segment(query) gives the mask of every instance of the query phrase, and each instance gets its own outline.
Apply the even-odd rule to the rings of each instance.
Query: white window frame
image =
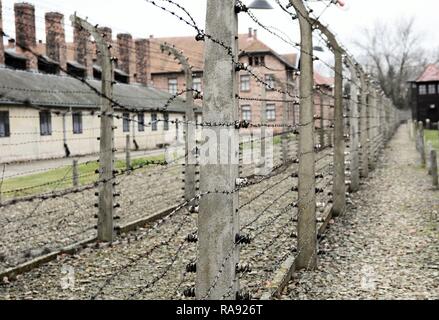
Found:
[[[178,79],[176,78],[169,78],[168,81],[168,89],[169,93],[174,95],[178,93]]]
[[[251,89],[250,80],[250,76],[248,75],[241,75],[240,78],[240,90],[243,92],[249,92]]]
[[[197,77],[193,78],[193,84],[192,89],[199,92],[202,92],[202,82],[200,77]]]
[[[276,121],[276,105],[274,104],[267,104],[266,107],[266,117],[267,121]]]
[[[252,117],[252,113],[251,106],[249,105],[244,105],[242,106],[241,107],[241,117],[243,121],[251,121]],[[243,116],[246,115],[248,116]]]

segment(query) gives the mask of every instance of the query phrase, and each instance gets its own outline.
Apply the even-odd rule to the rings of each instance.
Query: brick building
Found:
[[[297,54],[280,55],[257,38],[257,30],[249,29],[248,34],[239,34],[239,62],[249,66],[254,74],[265,82],[268,86],[263,85],[254,77],[245,71],[240,71],[239,77],[240,114],[242,119],[257,123],[261,123],[261,110],[265,107],[266,113],[265,117],[268,123],[281,124],[283,120],[283,113],[286,108],[288,112],[288,123],[295,123],[298,118],[298,106],[293,103],[298,92],[297,59]],[[151,38],[151,83],[154,87],[174,93],[185,89],[185,78],[181,67],[176,60],[164,60],[162,56],[157,55],[160,50],[160,44],[167,43],[181,50],[188,59],[193,68],[194,82],[194,88],[203,92],[203,64],[204,42],[197,42],[194,37],[174,37],[172,38]],[[290,93],[285,95],[271,88],[278,89]]]
[[[45,14],[46,43],[37,42],[35,32],[35,10],[33,5],[26,3],[16,3],[14,7],[16,34],[14,39],[10,38],[7,46],[0,45],[0,162],[24,161],[91,154],[99,151],[100,119],[96,113],[100,107],[100,97],[86,84],[65,74],[62,70],[88,79],[88,83],[100,91],[100,63],[88,34],[78,29],[74,30],[74,43],[66,44],[64,19],[63,15],[55,12]],[[133,149],[154,149],[162,145],[171,143],[183,135],[183,127],[162,120],[183,120],[187,106],[181,98],[176,100],[164,111],[155,111],[165,105],[171,96],[169,93],[146,86],[148,78],[148,41],[144,39],[133,41],[130,35],[118,35],[116,44],[113,43],[113,49],[119,58],[115,72],[114,99],[124,106],[137,112],[130,112],[121,108],[116,108],[116,114],[122,118],[115,119],[115,147],[120,150],[124,149],[126,135],[130,133]],[[113,42],[109,27],[100,29]],[[202,117],[197,109],[199,122]],[[0,29],[2,29],[2,20],[0,15]],[[132,43],[136,46],[134,51],[131,47]]]
[[[15,145],[17,150],[8,150],[9,157],[7,161],[49,158],[47,150],[55,150],[49,157],[61,157],[66,154],[76,155],[97,152],[97,143],[84,143],[99,135],[90,128],[98,127],[98,118],[83,120],[80,114],[93,115],[99,106],[98,98],[84,84],[67,76],[63,70],[78,77],[87,79],[98,88],[101,73],[100,60],[90,36],[85,30],[73,29],[74,41],[66,44],[65,19],[61,13],[51,12],[45,14],[46,44],[36,40],[35,6],[27,3],[16,3],[14,7],[16,36],[9,39],[7,47],[0,43],[0,79],[0,147]],[[116,146],[122,147],[125,135],[129,134],[135,139],[133,146],[144,149],[150,149],[162,144],[169,131],[176,130],[171,136],[178,136],[182,128],[168,128],[162,124],[144,129],[139,123],[149,123],[162,118],[183,120],[186,107],[183,99],[177,99],[167,113],[159,114],[153,110],[165,104],[171,96],[186,88],[185,79],[182,67],[175,58],[162,53],[160,46],[165,43],[180,49],[191,65],[194,78],[193,88],[203,92],[204,41],[196,41],[194,37],[148,38],[135,39],[129,34],[124,33],[113,36],[112,28],[100,27],[101,32],[112,46],[112,55],[117,57],[115,75],[115,98],[124,105],[141,109],[145,112],[117,112],[132,120],[129,125],[121,122],[118,128],[120,136]],[[280,55],[257,38],[257,30],[249,29],[248,33],[239,35],[239,62],[248,66],[261,82],[244,70],[239,72],[239,118],[255,123],[267,122],[271,124],[282,124],[285,120],[290,124],[298,123],[299,114],[298,95],[299,72],[297,68],[298,58],[295,53]],[[332,94],[333,80],[315,74],[315,82],[328,96]],[[26,140],[36,142],[27,151],[19,148]],[[329,119],[330,115],[331,98],[323,97]],[[57,113],[48,118],[42,111],[56,109]],[[320,111],[318,93],[315,99],[317,116]],[[20,48],[28,48],[37,53],[37,56]],[[196,119],[201,122],[201,108]],[[72,143],[83,139],[83,143]],[[18,119],[25,119],[29,115],[28,121]]]

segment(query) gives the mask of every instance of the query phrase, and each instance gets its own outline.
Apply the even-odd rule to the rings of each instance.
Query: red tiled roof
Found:
[[[330,77],[326,77],[320,74],[319,72],[315,71],[314,72],[314,81],[316,85],[320,85],[333,86],[334,84],[334,78]]]
[[[296,66],[297,62],[297,57],[299,56],[295,53],[290,53],[292,54],[282,54],[282,57],[292,65]]]
[[[418,82],[422,82],[439,81],[439,67],[435,64],[429,64],[419,78],[415,81]]]
[[[160,54],[160,44],[165,43],[165,42],[183,51],[183,54],[189,59],[189,63],[194,67],[194,71],[202,71],[204,66],[204,41],[196,41],[194,37],[174,37],[170,38],[155,38],[151,39],[151,73],[172,72],[180,72],[182,69],[177,61],[169,61],[169,59],[165,59]],[[281,55],[278,54],[261,41],[254,37],[250,37],[246,34],[239,34],[239,49],[246,52],[269,52],[276,56],[284,63],[294,67],[296,63],[297,55],[295,54]]]

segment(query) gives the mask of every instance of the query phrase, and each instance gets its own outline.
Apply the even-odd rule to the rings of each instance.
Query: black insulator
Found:
[[[191,263],[187,265],[186,268],[186,272],[191,273],[195,273],[197,271],[197,267],[196,263]]]
[[[251,239],[249,235],[242,234],[244,235],[237,234],[235,238],[235,242],[237,245],[244,244],[249,244],[251,243]]]
[[[251,265],[247,264],[237,264],[236,267],[236,273],[248,273],[252,271],[252,269]]]
[[[246,301],[251,300],[251,294],[249,292],[243,291],[239,291],[241,292],[237,292],[236,296],[236,300]]]
[[[188,288],[183,291],[183,295],[188,298],[189,298],[193,297],[192,298],[196,297],[195,288],[191,287],[192,288]]]
[[[198,242],[198,235],[194,233],[193,234],[189,234],[186,239],[187,241],[191,243],[195,243]]]

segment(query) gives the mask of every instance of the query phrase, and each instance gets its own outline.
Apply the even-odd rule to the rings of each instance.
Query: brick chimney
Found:
[[[129,75],[131,79],[132,73],[130,69],[131,69],[131,54],[133,46],[133,39],[131,35],[129,34],[118,34],[117,36],[118,52],[118,68]]]
[[[135,39],[136,64],[137,82],[142,84],[148,86],[151,80],[150,56],[150,39]]]
[[[62,14],[55,12],[50,12],[45,14],[46,34],[46,55],[53,60],[57,61],[60,65],[60,69],[66,70],[67,50],[65,37],[64,22],[64,17]]]
[[[81,29],[78,25],[74,25],[74,54],[75,52],[74,58],[79,64],[83,65],[86,69],[86,77],[91,78],[93,77],[93,62],[91,53],[91,49],[90,34],[85,29]]]
[[[2,12],[2,4],[1,0],[0,1],[0,65],[4,65],[5,63],[4,49],[3,36],[3,29]]]
[[[253,37],[256,41],[257,39],[257,35],[258,35],[257,31],[259,30],[255,29],[253,31]]]
[[[35,51],[36,43],[35,13],[35,8],[32,4],[26,3],[15,3],[14,6],[15,16],[16,38],[16,49],[18,53],[24,54],[27,58],[27,70],[38,70],[38,61],[37,57],[28,50]]]
[[[248,38],[252,38],[253,34],[253,30],[254,29],[250,28],[248,30]]]

